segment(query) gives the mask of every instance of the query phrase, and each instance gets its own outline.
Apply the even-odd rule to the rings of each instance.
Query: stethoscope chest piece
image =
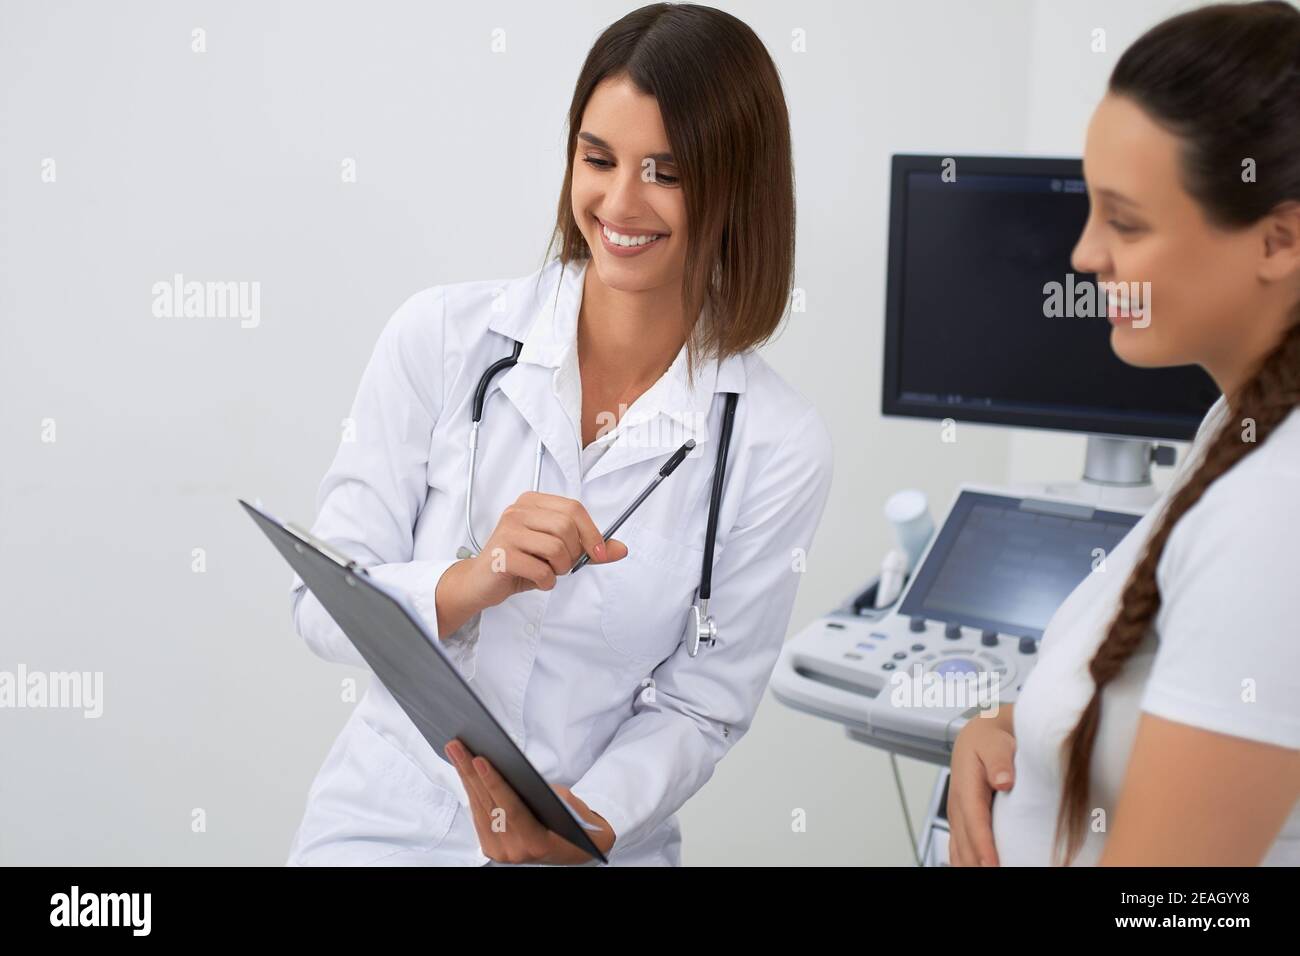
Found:
[[[689,656],[693,658],[697,656],[701,646],[712,646],[717,643],[717,627],[712,617],[707,614],[707,601],[703,608],[698,604],[692,604],[689,613],[686,627],[685,640]]]

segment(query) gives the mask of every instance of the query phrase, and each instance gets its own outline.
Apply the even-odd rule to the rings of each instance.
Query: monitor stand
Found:
[[[1172,466],[1176,458],[1175,447],[1141,439],[1094,435],[1088,435],[1083,475],[1080,481],[1050,482],[1035,486],[1044,493],[1079,501],[1098,507],[1110,505],[1145,509],[1154,504],[1159,494],[1151,479],[1151,464]]]

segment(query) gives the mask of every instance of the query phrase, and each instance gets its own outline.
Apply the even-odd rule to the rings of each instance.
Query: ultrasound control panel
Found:
[[[957,733],[968,719],[1013,701],[1033,668],[1048,621],[1063,601],[1123,539],[1141,517],[1141,511],[1103,510],[1077,502],[963,486],[894,607],[876,611],[861,594],[808,626],[786,643],[771,684],[775,697],[791,707],[844,724],[853,738],[904,755],[946,765]]]

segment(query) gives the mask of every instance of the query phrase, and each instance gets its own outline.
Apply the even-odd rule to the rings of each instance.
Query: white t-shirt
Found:
[[[1175,526],[1156,569],[1162,602],[1151,632],[1103,693],[1101,721],[1092,759],[1090,807],[1103,808],[1112,820],[1141,711],[1177,722],[1239,737],[1300,749],[1300,450],[1300,410],[1295,410],[1262,444],[1219,478]],[[1056,860],[1053,841],[1063,778],[1062,745],[1094,691],[1088,665],[1115,614],[1122,589],[1173,489],[1169,490],[1105,560],[1104,570],[1090,574],[1059,608],[1044,631],[1039,660],[1015,705],[1016,775],[1012,791],[995,796],[992,819],[995,843],[1002,865],[1048,865]],[[1274,865],[1300,865],[1300,806],[1299,802],[1262,862]],[[1190,474],[1227,408],[1221,397],[1207,414],[1173,484],[1175,488]],[[1095,865],[1100,859],[1106,836],[1090,827],[1075,865]]]

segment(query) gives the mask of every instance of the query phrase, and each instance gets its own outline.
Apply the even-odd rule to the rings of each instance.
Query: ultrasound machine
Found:
[[[1043,631],[1056,608],[1119,542],[1156,498],[1150,466],[1174,464],[1174,448],[1159,442],[1188,441],[1219,392],[1201,368],[1139,369],[1124,364],[1112,353],[1106,317],[1046,318],[1046,285],[1066,282],[1072,250],[1088,216],[1088,202],[1079,159],[897,155],[892,160],[882,407],[883,415],[1079,433],[1087,436],[1083,475],[1043,484],[1010,488],[959,484],[937,527],[912,521],[900,578],[885,595],[885,575],[877,576],[787,642],[770,685],[777,699],[794,709],[842,724],[852,739],[889,752],[901,793],[896,756],[918,759],[942,766],[928,815],[913,842],[918,864],[946,866],[947,860],[947,765],[956,735],[969,719],[1013,701],[1035,663]]]

